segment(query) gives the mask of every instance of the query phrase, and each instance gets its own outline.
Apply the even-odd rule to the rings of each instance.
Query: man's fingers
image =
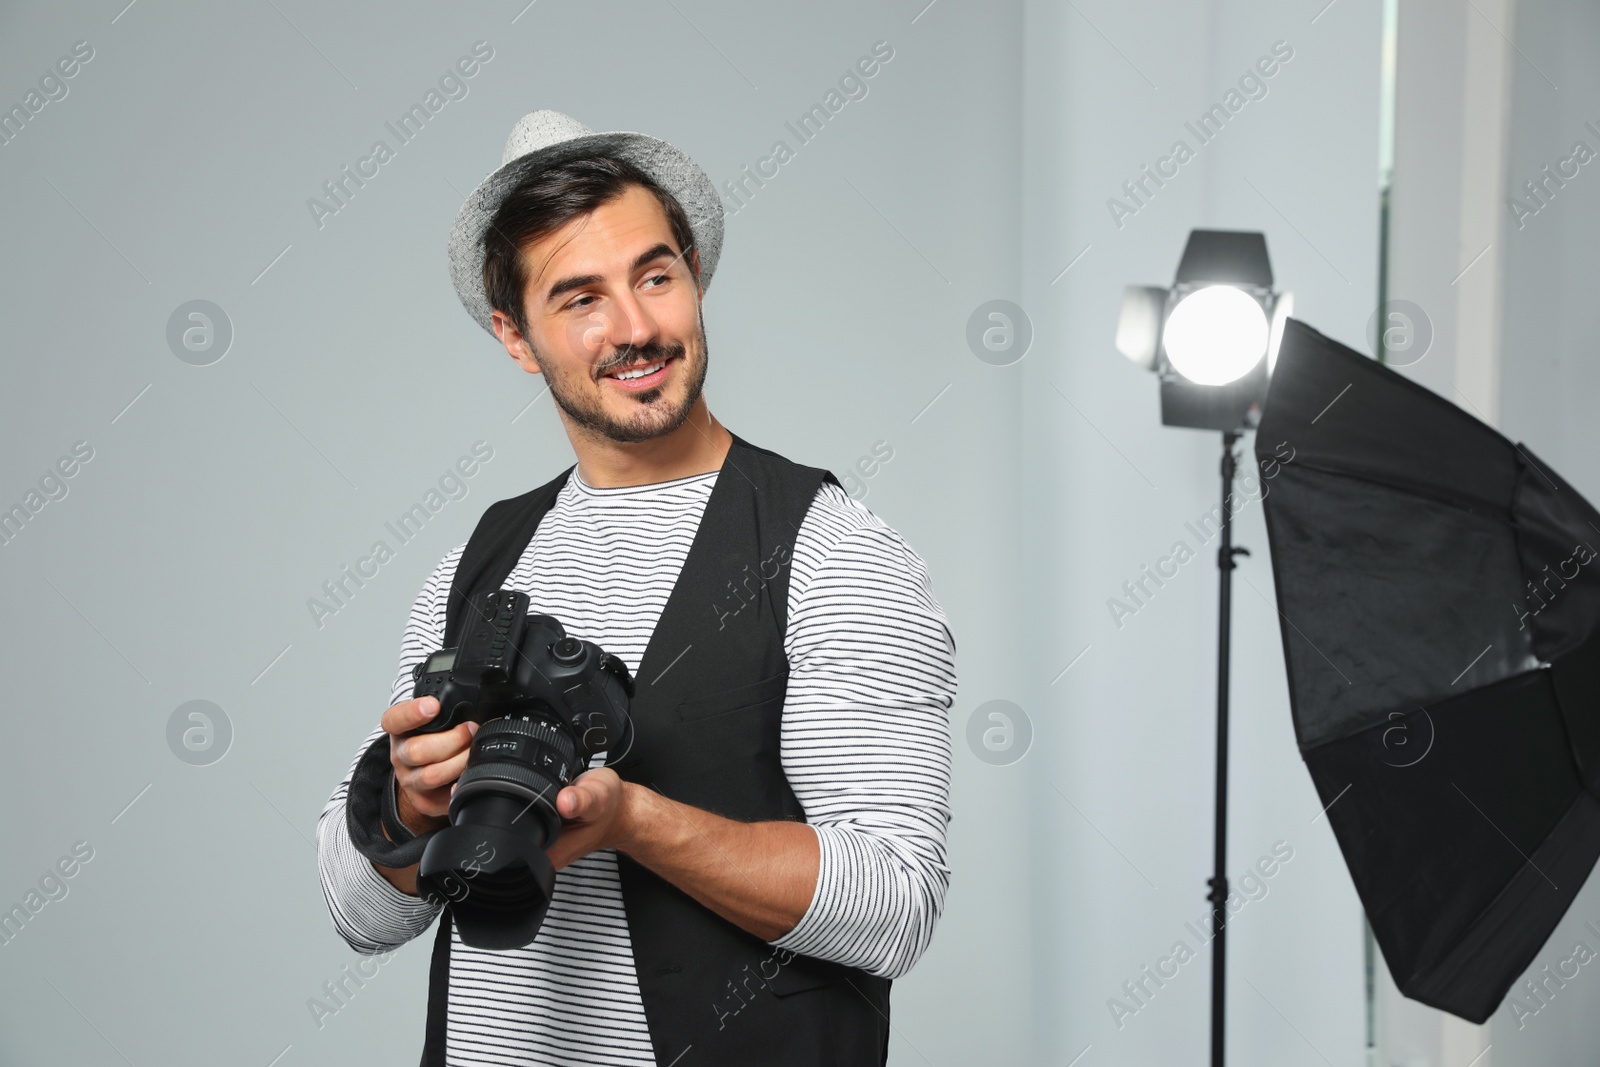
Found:
[[[585,807],[583,792],[578,785],[564,787],[558,794],[556,804],[558,814],[565,819],[575,819],[580,818]]]
[[[593,817],[602,809],[606,798],[606,790],[599,780],[589,778],[590,772],[586,771],[559,792],[556,799],[556,808],[559,815],[568,820],[580,820]]]
[[[419,767],[452,759],[469,748],[471,739],[477,727],[476,723],[463,723],[447,731],[400,738],[391,738],[391,757],[399,764],[414,767]]]
[[[458,779],[465,768],[469,753],[464,751],[454,757],[440,762],[433,762],[397,773],[399,784],[410,787],[414,792],[438,790],[449,786]]]
[[[439,709],[439,702],[436,697],[426,696],[420,698],[398,702],[387,709],[381,719],[381,725],[386,732],[392,736],[399,736],[413,730],[436,717]]]
[[[397,785],[406,793],[415,809],[427,816],[442,816],[447,814],[454,784],[465,768],[468,754],[464,752],[452,759],[415,768],[397,768],[395,772]]]
[[[470,754],[471,740],[479,725],[467,721],[445,732],[407,737],[391,737],[391,761],[397,784],[407,795],[413,807],[422,814],[435,817],[447,814],[452,785],[464,771]]]

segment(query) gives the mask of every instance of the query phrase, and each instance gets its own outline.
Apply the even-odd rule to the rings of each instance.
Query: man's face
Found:
[[[523,336],[500,310],[492,313],[497,335],[524,368],[544,376],[553,398],[568,419],[594,433],[619,442],[642,442],[680,428],[701,396],[708,360],[700,311],[701,292],[688,263],[680,256],[665,213],[655,196],[640,186],[628,186],[623,194],[547,236],[523,247],[529,280],[524,296],[528,333]],[[614,376],[642,369],[651,372],[627,381]]]

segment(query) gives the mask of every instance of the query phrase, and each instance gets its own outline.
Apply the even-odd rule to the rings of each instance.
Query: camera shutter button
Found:
[[[561,639],[553,643],[550,649],[552,657],[559,663],[565,665],[571,665],[581,662],[584,657],[584,648],[582,643],[576,639],[569,636]]]

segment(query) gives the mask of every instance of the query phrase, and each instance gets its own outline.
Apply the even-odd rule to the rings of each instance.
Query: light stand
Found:
[[[1222,517],[1217,563],[1219,570],[1219,626],[1217,684],[1215,825],[1214,840],[1214,876],[1207,882],[1211,889],[1208,899],[1213,906],[1211,1040],[1211,1061],[1214,1067],[1222,1067],[1224,1062],[1225,1012],[1225,936],[1227,912],[1225,905],[1229,892],[1226,864],[1229,739],[1229,686],[1231,618],[1231,581],[1237,555],[1249,555],[1249,549],[1232,545],[1232,525],[1229,505],[1237,464],[1234,447],[1242,435],[1237,431],[1224,431],[1221,467],[1222,493]]]

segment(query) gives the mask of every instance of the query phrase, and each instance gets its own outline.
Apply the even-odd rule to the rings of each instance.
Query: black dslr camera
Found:
[[[548,908],[556,874],[545,852],[562,828],[554,797],[604,751],[609,765],[626,756],[634,734],[627,710],[634,684],[626,665],[593,643],[567,636],[560,622],[549,615],[528,613],[529,597],[523,593],[502,589],[481,594],[469,603],[465,635],[456,648],[437,650],[414,669],[414,697],[435,696],[441,704],[437,716],[412,734],[438,732],[470,720],[482,724],[471,743],[466,769],[457,781],[448,810],[451,825],[435,832],[423,851],[418,872],[418,890],[430,901],[449,901],[462,942],[475,947],[503,950],[531,943]]]

